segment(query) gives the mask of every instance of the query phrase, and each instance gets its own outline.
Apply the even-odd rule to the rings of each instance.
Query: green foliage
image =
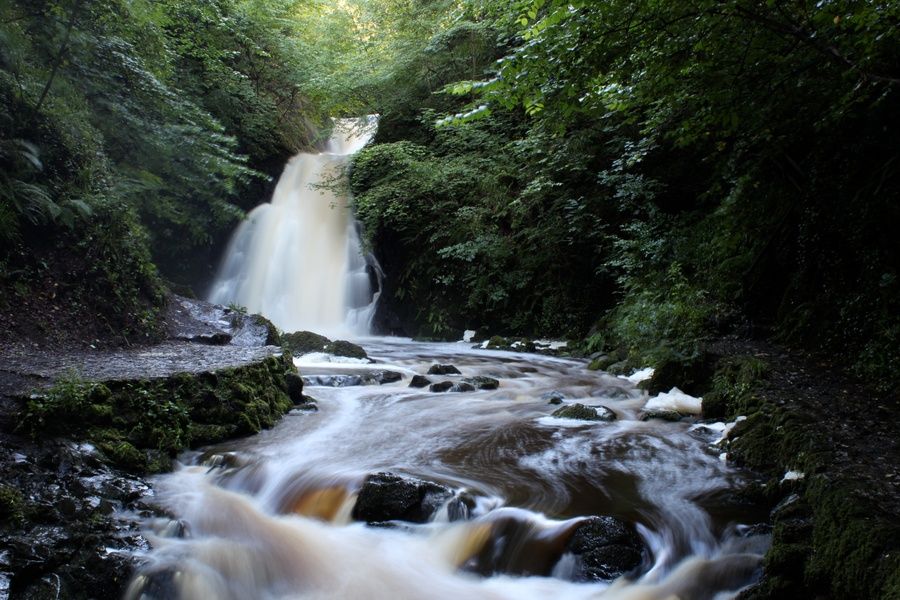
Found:
[[[715,308],[705,291],[689,284],[676,263],[670,268],[665,279],[660,285],[636,286],[628,290],[622,301],[608,317],[610,339],[606,342],[613,348],[624,347],[633,364],[655,365],[666,359],[687,360],[699,356],[701,344],[708,334],[707,325]]]
[[[303,3],[298,1],[217,0],[213,2],[124,0],[15,0],[0,7],[0,165],[0,241],[29,243],[22,226],[58,225],[78,230],[100,204],[125,203],[138,212],[157,260],[177,275],[186,255],[201,253],[229,232],[244,212],[236,205],[242,193],[252,193],[244,208],[259,201],[258,165],[266,168],[314,142],[313,130],[325,119],[316,104],[307,102],[308,62],[303,59],[307,48],[296,39],[300,26],[292,17]]]

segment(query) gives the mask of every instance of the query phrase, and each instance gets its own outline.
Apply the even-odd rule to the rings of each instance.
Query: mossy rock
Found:
[[[603,355],[591,360],[587,368],[592,371],[606,371],[614,364],[620,361],[619,357],[612,353],[611,354]]]
[[[325,351],[336,356],[340,356],[359,359],[368,359],[368,356],[365,350],[360,346],[344,340],[335,340],[325,346]]]
[[[718,391],[711,391],[703,396],[702,405],[702,417],[705,419],[724,419],[729,415],[728,399],[725,395]]]
[[[509,343],[507,339],[501,336],[495,336],[497,335],[491,337],[488,341],[487,346],[488,349],[504,349],[509,347]]]
[[[251,318],[254,320],[255,324],[266,327],[267,332],[267,336],[265,341],[265,345],[270,346],[283,346],[283,340],[282,335],[277,328],[270,320],[263,316],[255,313]]]
[[[651,410],[640,413],[640,421],[648,421],[652,419],[657,419],[665,421],[674,422],[680,421],[684,416],[673,410],[657,409],[659,410]]]
[[[9,485],[0,485],[0,525],[7,523],[15,525],[19,525],[24,522],[26,514],[26,503],[23,494],[17,489]]]
[[[315,352],[324,352],[326,346],[331,343],[330,339],[324,336],[308,331],[299,331],[291,333],[285,333],[281,335],[281,345],[295,355],[300,355]]]
[[[187,447],[220,441],[240,435],[251,434],[274,425],[281,416],[293,408],[287,378],[297,376],[289,352],[243,366],[200,374],[182,373],[171,377],[149,380],[112,381],[101,384],[87,382],[65,381],[54,387],[45,396],[32,398],[22,419],[23,429],[34,435],[62,435],[91,441],[111,463],[132,472],[156,472],[170,468],[172,457]],[[297,397],[297,386],[295,380],[291,385]]]
[[[656,395],[676,387],[691,395],[702,395],[709,387],[713,378],[712,359],[704,355],[687,359],[673,356],[664,359],[654,364],[654,373],[650,378],[639,383],[638,388],[648,391],[650,395]]]

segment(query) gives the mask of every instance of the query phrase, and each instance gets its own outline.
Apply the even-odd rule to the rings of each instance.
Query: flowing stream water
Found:
[[[298,359],[299,370],[313,382],[317,374],[364,373],[376,368],[402,373],[403,380],[388,384],[339,387],[307,385],[306,393],[318,399],[318,412],[294,411],[272,430],[185,457],[183,467],[157,481],[158,500],[177,520],[156,522],[150,566],[132,583],[130,598],[512,598],[724,598],[753,581],[768,539],[749,534],[746,526],[764,518],[730,499],[731,491],[740,488],[745,476],[725,462],[715,444],[723,426],[703,426],[690,419],[674,422],[638,419],[649,398],[629,380],[587,370],[583,360],[473,349],[466,343],[422,343],[390,338],[371,338],[361,341],[377,364],[323,362],[328,356],[311,355]],[[428,523],[373,527],[350,519],[356,498],[367,476],[380,470],[442,483],[469,499],[463,519],[439,508]],[[572,582],[577,562],[561,543],[579,519],[592,515],[613,515],[635,524],[646,548],[642,567],[618,582]],[[487,375],[500,381],[498,389],[461,393],[439,393],[408,387],[412,375],[425,373],[432,363],[453,363],[462,375],[428,376],[437,381]],[[611,409],[618,418],[611,423],[551,418],[553,397]],[[477,563],[487,545],[495,550],[489,564]]]

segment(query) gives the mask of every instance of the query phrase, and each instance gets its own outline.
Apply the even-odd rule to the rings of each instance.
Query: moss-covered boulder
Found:
[[[365,350],[360,346],[345,340],[336,340],[326,345],[324,351],[336,356],[340,356],[358,359],[368,359],[368,356]]]
[[[282,346],[290,351],[293,355],[300,355],[315,352],[324,352],[326,346],[331,343],[330,339],[324,336],[308,331],[299,331],[291,333],[285,333],[281,335]]]
[[[46,392],[30,398],[21,417],[22,427],[35,436],[60,435],[90,441],[115,465],[133,472],[160,472],[168,469],[174,456],[185,448],[254,433],[274,425],[280,417],[294,406],[289,390],[288,376],[292,378],[295,398],[297,394],[296,371],[289,354],[274,355],[239,366],[198,373],[178,373],[170,377],[96,382],[63,379]]]
[[[652,410],[647,410],[640,413],[639,417],[641,421],[648,421],[655,419],[672,422],[680,421],[684,416],[675,410],[661,409],[650,409]]]
[[[670,356],[654,364],[654,371],[652,376],[638,384],[639,388],[648,391],[650,395],[655,395],[669,390],[673,387],[677,387],[692,395],[702,395],[713,374],[712,368],[713,358],[705,354],[701,355],[689,358]]]

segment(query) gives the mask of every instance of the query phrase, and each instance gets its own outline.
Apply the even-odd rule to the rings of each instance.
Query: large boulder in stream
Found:
[[[282,345],[294,355],[301,355],[316,352],[324,352],[325,346],[331,343],[330,339],[324,336],[308,331],[298,331],[296,332],[282,334]]]
[[[365,350],[360,346],[344,340],[335,340],[325,346],[324,351],[337,356],[359,359],[368,359],[368,356]]]
[[[355,520],[373,523],[398,520],[416,523],[424,523],[430,520],[436,511],[455,495],[453,491],[442,485],[409,477],[402,477],[392,473],[380,472],[369,476],[363,485],[351,515]]]
[[[586,520],[576,528],[566,547],[566,551],[572,554],[576,559],[572,577],[575,581],[609,581],[636,570],[643,562],[644,547],[642,541],[633,528],[621,520],[607,516],[595,516]]]
[[[606,407],[602,406],[586,406],[579,403],[569,404],[558,409],[551,414],[551,417],[591,421],[599,421],[608,422],[615,421],[617,417],[613,411]]]

